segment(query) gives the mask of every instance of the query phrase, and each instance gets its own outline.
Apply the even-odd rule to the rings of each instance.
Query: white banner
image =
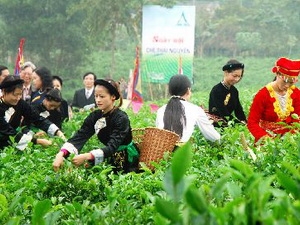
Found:
[[[166,8],[159,6],[151,6],[143,6],[143,21],[142,44],[142,73],[143,81],[157,83],[168,83],[171,76],[178,74],[183,74],[188,76],[192,81],[193,71],[194,41],[195,27],[195,6],[175,6],[172,8]]]

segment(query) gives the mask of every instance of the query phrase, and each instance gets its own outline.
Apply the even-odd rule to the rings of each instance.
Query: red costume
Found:
[[[262,137],[266,135],[273,136],[273,134],[284,134],[292,129],[286,125],[290,125],[294,122],[298,122],[297,115],[300,115],[300,90],[293,85],[292,87],[288,89],[286,106],[286,110],[287,111],[283,112],[280,107],[279,102],[273,89],[270,84],[269,84],[258,92],[254,98],[249,114],[248,121],[247,125],[248,125],[249,130],[255,138],[255,141],[257,141]],[[283,123],[277,123],[279,122],[285,122]]]
[[[273,137],[277,134],[283,134],[293,130],[293,122],[299,122],[300,112],[300,91],[294,84],[287,88],[286,93],[282,96],[276,93],[270,82],[269,84],[262,88],[255,96],[250,109],[247,126],[249,130],[255,138],[255,143],[261,138],[265,136]],[[286,83],[291,80],[290,84],[296,82],[297,80],[300,69],[300,61],[293,61],[286,58],[280,58],[276,63],[274,68],[272,70],[278,76]],[[285,99],[283,104],[279,98]]]

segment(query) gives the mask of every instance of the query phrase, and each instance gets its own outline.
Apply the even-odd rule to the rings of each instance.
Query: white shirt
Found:
[[[95,88],[87,89],[85,87],[85,94],[87,99],[90,97],[94,89]]]
[[[185,110],[186,120],[186,125],[183,129],[183,133],[182,137],[180,141],[183,142],[187,142],[190,138],[194,132],[195,126],[198,126],[201,132],[206,139],[212,141],[212,142],[219,141],[220,141],[220,135],[215,129],[211,122],[209,120],[203,109],[201,107],[194,104],[186,101],[180,100],[183,105]],[[164,125],[163,118],[166,107],[166,105],[165,105],[160,108],[159,108],[157,112],[156,123],[156,127],[163,129]]]

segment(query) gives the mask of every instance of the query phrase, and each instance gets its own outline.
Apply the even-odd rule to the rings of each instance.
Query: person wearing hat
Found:
[[[61,102],[62,104],[62,99],[61,92],[57,89],[53,88],[47,92],[44,99],[41,104],[36,105],[32,105],[32,108],[41,116],[45,118],[46,118],[53,123],[60,129],[62,128],[62,124],[63,120],[62,114],[60,110]],[[23,124],[24,125],[30,126],[31,125],[28,121],[24,119]]]
[[[41,104],[44,99],[46,94],[53,86],[52,81],[52,77],[51,72],[48,68],[44,67],[40,67],[33,71],[32,78],[32,84],[36,91],[31,94],[31,99],[30,104],[33,105],[37,105]]]
[[[272,71],[275,75],[275,79],[258,91],[254,98],[250,108],[247,126],[249,130],[254,137],[256,142],[264,140],[265,137],[274,137],[278,135],[282,135],[285,133],[294,130],[291,127],[294,122],[299,122],[300,108],[300,90],[294,85],[298,81],[298,77],[300,70],[300,60],[294,60],[282,57],[276,61],[275,65],[272,69]]]
[[[111,79],[99,79],[94,82],[95,100],[98,109],[91,112],[84,121],[80,129],[62,146],[53,163],[53,167],[55,171],[59,170],[65,158],[72,154],[76,155],[72,160],[73,164],[79,166],[83,164],[88,165],[96,165],[105,161],[111,164],[114,168],[114,172],[124,171],[125,172],[136,171],[138,167],[138,161],[139,153],[135,145],[132,141],[132,134],[130,122],[127,114],[119,108],[122,106],[122,96],[120,95],[119,84]],[[80,153],[80,152],[84,145],[95,133],[98,139],[104,146],[94,149],[87,153]],[[114,104],[119,99],[119,105]]]
[[[30,103],[31,99],[31,95],[35,90],[32,85],[32,76],[33,72],[36,68],[36,67],[32,62],[28,61],[21,65],[19,77],[23,80],[24,80],[23,89],[23,93],[22,97],[26,102]]]
[[[209,114],[212,115],[212,118],[219,118],[214,121],[214,126],[226,126],[229,121],[233,121],[237,123],[246,123],[246,117],[242,106],[239,99],[239,93],[237,89],[234,85],[239,82],[242,78],[244,73],[244,64],[234,59],[231,59],[224,65],[222,69],[224,73],[222,81],[213,87],[209,95]]]
[[[48,120],[40,116],[33,110],[29,104],[22,99],[22,90],[24,81],[18,76],[10,75],[5,78],[0,86],[3,92],[3,95],[0,99],[0,150],[7,146],[12,145],[11,141],[11,137],[13,137],[16,144],[16,148],[20,150],[24,150],[30,142],[47,146],[52,142],[45,139],[38,139],[34,137],[34,133],[27,127],[20,127],[21,122],[23,118],[33,124],[40,129],[46,132],[51,136],[55,135],[65,139],[64,135],[55,124],[52,123]]]

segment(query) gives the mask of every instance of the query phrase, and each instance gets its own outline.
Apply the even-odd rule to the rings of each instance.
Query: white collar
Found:
[[[94,87],[90,89],[85,88],[85,92],[90,91],[88,92],[93,92],[94,88]]]

